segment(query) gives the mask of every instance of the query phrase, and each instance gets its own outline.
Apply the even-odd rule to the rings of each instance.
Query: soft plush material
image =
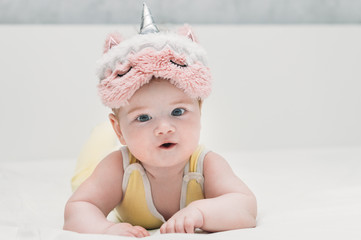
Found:
[[[99,94],[103,103],[110,108],[118,108],[127,104],[129,100],[136,90],[148,82],[154,77],[168,79],[173,84],[184,91],[188,95],[193,98],[202,100],[209,96],[211,89],[211,74],[209,69],[206,64],[206,54],[203,48],[195,41],[190,28],[187,36],[169,32],[150,33],[145,35],[137,35],[122,42],[119,35],[109,36],[106,41],[104,55],[98,62],[98,75],[100,82],[98,86]]]

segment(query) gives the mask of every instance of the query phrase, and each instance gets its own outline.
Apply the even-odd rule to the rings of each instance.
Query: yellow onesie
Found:
[[[138,225],[148,229],[152,229],[159,228],[165,220],[155,207],[152,198],[150,184],[143,167],[128,150],[127,146],[122,146],[120,149],[123,159],[124,172],[122,190],[123,188],[123,198],[121,203],[115,208],[115,212],[119,221],[127,222],[133,225]],[[103,123],[95,128],[91,136],[80,155],[77,163],[76,170],[71,182],[73,191],[87,178],[89,177],[102,158],[112,151],[119,148],[116,137],[109,123]],[[186,207],[190,202],[204,198],[203,189],[203,162],[205,155],[209,152],[203,146],[199,146],[190,158],[184,170],[183,182],[180,203],[180,209]]]

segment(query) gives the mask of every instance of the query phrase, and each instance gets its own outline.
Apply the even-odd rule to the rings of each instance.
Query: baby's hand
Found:
[[[203,225],[203,215],[199,209],[190,205],[189,206],[183,209],[182,209],[175,214],[166,222],[161,226],[160,231],[162,233],[194,233],[194,229],[197,228],[201,228]]]
[[[132,226],[131,224],[127,223],[116,223],[107,228],[104,232],[105,234],[118,235],[124,236],[139,237],[145,237],[150,235],[143,227],[137,226]]]

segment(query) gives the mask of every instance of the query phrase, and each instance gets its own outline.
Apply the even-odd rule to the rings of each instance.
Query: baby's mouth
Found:
[[[169,143],[165,143],[159,146],[160,148],[165,149],[170,149],[176,145],[176,143],[167,142]]]

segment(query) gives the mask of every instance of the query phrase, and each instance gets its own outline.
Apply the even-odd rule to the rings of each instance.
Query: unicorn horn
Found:
[[[141,23],[140,30],[139,34],[158,33],[159,31],[157,27],[154,23],[154,21],[150,11],[144,1],[143,3],[143,9]]]

